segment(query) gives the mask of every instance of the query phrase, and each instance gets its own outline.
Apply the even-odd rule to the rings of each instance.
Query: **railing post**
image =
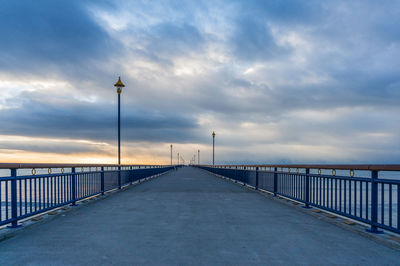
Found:
[[[73,166],[71,170],[72,176],[72,182],[71,186],[72,184],[71,194],[72,202],[71,206],[76,206],[76,168],[74,167]]]
[[[244,167],[244,170],[243,175],[244,173],[242,181],[243,182],[243,186],[247,185],[246,184],[244,181],[247,171],[246,172],[246,167]]]
[[[237,183],[238,175],[238,168],[236,165],[235,170],[235,175],[234,182]]]
[[[274,196],[277,196],[277,184],[278,180],[277,175],[277,167],[275,167],[274,170],[274,186],[273,190]]]
[[[138,183],[142,182],[140,181],[141,179],[139,177],[138,182]],[[142,166],[138,166],[138,169],[142,168],[140,167]]]
[[[103,196],[105,191],[103,190],[105,189],[104,186],[104,178],[105,174],[104,171],[104,167],[101,167],[101,193]]]
[[[12,221],[10,226],[7,227],[9,228],[17,228],[22,226],[20,225],[18,225],[18,221],[17,202],[17,169],[11,169],[11,178],[12,176],[11,183],[11,215]]]
[[[134,176],[133,166],[130,166],[130,174],[129,177],[130,175],[131,186],[133,184]]]
[[[371,233],[375,233],[379,234],[384,232],[380,230],[378,230],[377,224],[376,226],[378,219],[378,181],[377,183],[378,175],[378,171],[375,170],[371,171],[371,228],[366,230]]]
[[[121,166],[118,166],[118,187],[120,190],[122,186],[121,185]]]
[[[306,168],[305,183],[305,206],[302,207],[305,208],[311,208],[309,204],[310,202],[310,182],[309,178],[310,169],[308,168]]]
[[[259,178],[259,167],[256,167],[256,180],[255,189],[258,190]]]

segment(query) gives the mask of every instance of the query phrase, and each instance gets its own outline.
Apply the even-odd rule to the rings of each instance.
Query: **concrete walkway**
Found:
[[[27,229],[16,236],[0,243],[0,265],[266,265],[275,264],[296,265],[300,264],[315,265],[400,265],[400,252],[385,247],[351,232],[344,230],[256,193],[218,178],[198,169],[184,168],[148,182],[83,207],[47,222]]]

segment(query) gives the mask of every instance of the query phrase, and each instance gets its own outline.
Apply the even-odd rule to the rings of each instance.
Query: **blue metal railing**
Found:
[[[139,182],[143,179],[166,172],[174,168],[173,166],[159,166],[155,165],[141,166],[124,166],[84,165],[76,166],[66,165],[70,170],[66,173],[60,164],[53,167],[59,167],[62,171],[57,173],[52,173],[51,166],[49,166],[47,174],[36,174],[36,166],[30,165],[32,171],[32,175],[17,175],[17,170],[28,167],[14,165],[10,165],[15,168],[10,168],[10,176],[0,177],[0,226],[10,224],[13,228],[18,227],[18,221],[25,218],[57,208],[67,204],[76,205],[77,201],[100,194],[104,194],[104,192],[119,188],[137,181]],[[6,168],[5,164],[0,166],[2,169]],[[43,168],[43,165],[37,165],[37,168]]]
[[[369,232],[380,233],[379,228],[388,230],[400,234],[400,178],[378,178],[379,171],[400,171],[400,166],[395,165],[389,166],[336,166],[340,169],[350,169],[350,176],[337,175],[334,167],[329,165],[308,167],[300,165],[295,166],[285,165],[277,166],[197,166],[200,168],[231,179],[242,184],[278,195],[304,203],[306,207],[314,206],[370,225]],[[362,170],[370,172],[370,177],[354,177],[354,170]],[[331,175],[322,173],[321,168],[328,169],[333,169]],[[309,173],[316,168],[320,170],[316,173]],[[295,172],[290,171],[295,168]]]

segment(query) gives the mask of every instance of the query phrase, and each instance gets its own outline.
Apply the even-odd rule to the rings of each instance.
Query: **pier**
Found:
[[[0,242],[0,264],[67,265],[193,265],[263,265],[267,264],[310,265],[398,265],[400,258],[400,252],[369,239],[312,216],[268,197],[241,183],[236,184],[226,179],[220,178],[203,169],[191,167],[184,167],[177,170],[171,170],[158,177],[134,186],[128,185],[123,189],[88,204],[77,202],[78,207],[57,216],[53,219],[33,226],[28,226],[14,237]]]

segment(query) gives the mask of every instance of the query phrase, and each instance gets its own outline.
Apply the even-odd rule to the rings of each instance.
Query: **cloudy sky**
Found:
[[[114,86],[119,74],[126,85],[122,94],[122,163],[169,163],[169,144],[174,144],[174,159],[179,151],[187,161],[200,149],[202,164],[211,162],[211,131],[216,131],[216,163],[310,163],[399,163],[400,156],[400,1],[345,0],[341,1],[301,0],[271,1],[206,1],[40,0],[0,0],[0,162],[116,162],[117,95]]]

